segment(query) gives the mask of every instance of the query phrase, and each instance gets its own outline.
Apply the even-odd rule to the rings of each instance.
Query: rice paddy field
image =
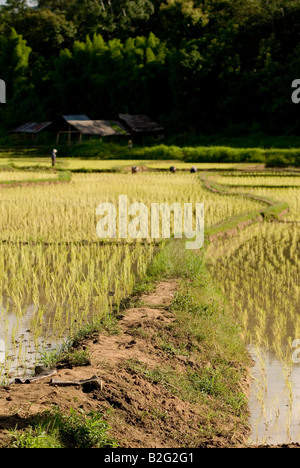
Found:
[[[145,160],[141,161],[137,160],[117,160],[111,159],[105,160],[65,158],[66,157],[57,159],[57,167],[73,171],[83,170],[84,169],[94,171],[117,170],[121,170],[127,167],[129,168],[135,165],[146,168],[158,170],[168,170],[172,164],[175,164],[177,169],[182,171],[184,170],[189,171],[192,165],[203,170],[214,170],[218,169],[227,170],[233,169],[238,165],[234,163],[222,163],[218,164],[214,163],[197,163],[191,164],[179,161],[173,161]],[[41,167],[46,168],[51,168],[51,158],[39,157],[30,158],[28,157],[16,156],[13,152],[11,157],[6,157],[7,153],[3,154],[2,155],[0,150],[0,167],[3,167],[11,165],[17,168],[37,168]],[[238,166],[243,168],[243,163]]]
[[[213,277],[222,290],[241,326],[244,339],[254,360],[253,381],[250,397],[251,420],[252,430],[251,442],[261,444],[285,444],[300,441],[300,369],[297,357],[297,341],[299,336],[300,304],[300,258],[299,249],[300,205],[300,178],[284,174],[280,176],[274,174],[251,176],[245,174],[242,176],[235,175],[215,176],[219,183],[226,184],[229,192],[262,196],[289,203],[290,212],[281,220],[257,225],[246,229],[233,239],[223,241],[216,247],[210,246],[207,253],[209,267]]]
[[[256,444],[274,444],[300,442],[300,365],[293,361],[295,340],[300,338],[300,259],[299,246],[300,208],[300,178],[296,172],[279,172],[258,171],[245,165],[227,164],[197,164],[198,174],[189,174],[189,164],[175,163],[179,171],[175,174],[169,174],[170,161],[83,161],[67,160],[59,161],[57,169],[75,171],[68,183],[42,185],[34,181],[58,177],[56,172],[50,173],[50,162],[42,158],[33,161],[7,158],[0,161],[2,166],[13,164],[12,171],[4,169],[0,173],[0,181],[14,180],[21,182],[31,179],[32,183],[0,188],[0,339],[5,345],[6,358],[0,369],[0,381],[4,383],[18,375],[28,375],[43,356],[52,352],[88,322],[103,320],[131,294],[136,283],[145,273],[157,250],[164,247],[149,239],[145,242],[99,242],[96,231],[98,219],[96,211],[99,204],[106,202],[117,204],[119,195],[127,195],[129,203],[142,202],[149,206],[153,203],[204,203],[206,230],[247,213],[262,213],[266,199],[289,204],[289,212],[281,219],[269,219],[248,226],[205,246],[206,263],[217,287],[223,292],[226,304],[232,311],[239,325],[243,339],[254,361],[250,401],[252,435],[250,442]],[[210,190],[203,184],[199,173],[223,187],[224,191]],[[135,175],[125,169],[132,164],[149,168]],[[91,173],[75,172],[87,168]],[[116,168],[117,172],[104,172]]]
[[[150,239],[146,246],[141,243],[121,245],[117,243],[100,244],[96,233],[97,217],[96,210],[99,203],[107,202],[118,203],[119,194],[127,194],[130,203],[142,200],[144,204],[171,202],[204,202],[206,206],[206,222],[211,225],[243,211],[256,209],[260,203],[250,201],[244,202],[238,199],[229,204],[226,200],[222,201],[218,195],[213,195],[204,190],[196,177],[188,173],[178,173],[171,177],[167,174],[142,173],[136,179],[129,173],[119,174],[74,174],[69,184],[51,184],[45,185],[34,184],[1,189],[0,206],[0,241],[1,257],[0,280],[1,296],[0,339],[6,342],[7,358],[1,373],[2,378],[13,376],[15,372],[29,372],[41,353],[55,347],[87,322],[103,318],[129,294],[138,278],[145,272],[154,254],[156,248]],[[12,173],[14,178],[28,180],[32,175],[25,171]],[[3,179],[8,175],[4,172]]]
[[[11,180],[16,181],[25,181],[29,179],[34,180],[38,180],[43,178],[44,177],[45,179],[45,173],[43,172],[36,171],[32,173],[24,172],[15,172],[12,174],[11,172],[1,171],[0,174],[0,182],[6,182]],[[48,173],[47,178],[55,179],[56,178],[56,174],[49,174]]]

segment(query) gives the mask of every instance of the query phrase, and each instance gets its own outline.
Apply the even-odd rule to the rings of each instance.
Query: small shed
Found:
[[[83,114],[77,114],[75,115],[65,115],[58,119],[55,123],[56,130],[57,134],[57,138],[56,142],[58,145],[60,138],[61,135],[66,134],[68,137],[68,144],[70,144],[71,143],[72,135],[75,134],[77,135],[81,133],[74,127],[74,123],[76,122],[80,122],[89,121],[89,117]]]
[[[105,137],[121,136],[125,136],[129,135],[128,131],[121,123],[117,121],[103,120],[90,120],[87,116],[83,115],[74,115],[70,116],[63,116],[62,120],[66,123],[58,129],[57,138],[57,144],[61,134],[68,134],[68,141],[70,144],[72,134],[77,134],[79,137],[79,142],[81,142],[84,134],[90,137],[94,136]]]
[[[165,129],[160,125],[152,120],[146,115],[139,115],[119,114],[119,119],[128,129],[133,135],[150,136],[164,136]]]
[[[27,136],[31,135],[31,138],[33,138],[38,134],[45,130],[50,130],[50,128],[52,124],[52,122],[30,122],[21,125],[10,132],[12,134],[18,135],[23,137],[23,136],[27,137]]]

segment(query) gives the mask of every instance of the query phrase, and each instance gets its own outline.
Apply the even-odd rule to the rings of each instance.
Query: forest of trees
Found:
[[[29,6],[25,0],[8,0],[6,5],[0,7],[0,77],[7,83],[7,106],[1,108],[1,124],[8,128],[22,121],[50,120],[63,114],[84,113],[95,119],[115,117],[120,113],[147,114],[161,122],[172,132],[188,132],[209,133],[226,130],[238,133],[262,131],[272,134],[300,134],[300,107],[291,102],[292,81],[300,77],[300,0],[38,0],[35,6]]]

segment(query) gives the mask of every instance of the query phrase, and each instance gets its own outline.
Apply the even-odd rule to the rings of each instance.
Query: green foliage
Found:
[[[29,9],[15,21],[15,26],[18,31],[28,43],[34,52],[46,58],[49,58],[53,55],[58,53],[62,48],[71,46],[76,36],[76,29],[72,22],[67,21],[64,15],[60,14],[56,14],[47,9],[39,10],[33,10]]]
[[[163,80],[166,55],[165,45],[151,33],[148,38],[140,37],[128,39],[123,43],[118,39],[114,39],[107,42],[100,36],[95,34],[92,39],[87,38],[85,42],[75,42],[72,51],[64,50],[56,60],[54,70],[52,74],[52,81],[55,95],[59,95],[59,103],[62,112],[68,107],[73,100],[73,95],[77,96],[77,106],[82,109],[89,109],[89,115],[99,115],[99,102],[101,102],[101,113],[109,115],[116,115],[121,112],[130,109],[138,113],[151,113],[152,109],[157,106],[162,93],[154,85]]]
[[[16,431],[11,431],[11,435],[13,439],[10,448],[22,449],[45,448],[51,449],[56,448],[63,448],[57,437],[57,432],[53,432],[49,434],[41,425],[34,428],[31,426],[23,432]]]
[[[83,414],[78,413],[71,409],[69,416],[65,416],[59,411],[55,414],[54,427],[58,427],[60,437],[64,442],[64,446],[71,448],[106,448],[117,447],[114,441],[108,437],[107,432],[109,428],[108,424],[102,419],[102,415],[95,413],[91,413],[86,416]]]
[[[96,141],[91,141],[84,143],[69,147],[60,147],[60,157],[77,157],[85,159],[91,158],[98,159],[147,160],[168,160],[172,161],[176,160],[191,163],[239,163],[244,162],[265,164],[269,167],[282,167],[290,165],[300,166],[300,148],[288,148],[290,149],[274,148],[267,149],[261,148],[238,148],[223,146],[209,146],[181,147],[173,145],[162,145],[164,144],[143,147],[137,146],[129,150],[127,145],[122,145],[111,143],[107,143]],[[69,173],[66,171],[60,175],[60,181],[64,178],[68,179]],[[49,153],[49,147],[45,153]]]
[[[8,106],[3,118],[8,127],[19,121],[49,119],[71,112],[85,113],[93,118],[115,117],[120,113],[148,114],[160,120],[172,133],[181,132],[215,133],[227,128],[249,134],[254,127],[270,134],[299,134],[300,122],[298,108],[291,101],[291,82],[299,76],[299,46],[300,6],[296,0],[273,0],[266,3],[261,0],[198,1],[194,0],[39,0],[37,8],[31,8],[24,0],[10,0],[5,7],[0,7],[0,75],[8,84]]]
[[[20,84],[28,71],[29,63],[29,58],[31,50],[21,36],[16,33],[15,29],[11,29],[10,33],[7,37],[1,36],[0,39],[0,63],[1,77],[7,82],[8,86],[14,89],[18,83]]]
[[[13,437],[13,441],[10,446],[12,448],[110,448],[117,447],[116,442],[107,434],[110,428],[104,420],[102,415],[97,413],[91,413],[86,415],[71,408],[69,415],[64,415],[59,408],[54,411],[45,413],[38,418],[38,422],[31,425],[23,432],[16,430],[11,432],[11,436]]]

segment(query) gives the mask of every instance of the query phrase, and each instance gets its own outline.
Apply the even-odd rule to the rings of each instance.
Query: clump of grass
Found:
[[[103,420],[103,415],[93,412],[86,415],[82,412],[78,412],[71,408],[69,415],[64,415],[59,408],[56,410],[44,413],[39,419],[37,423],[32,423],[26,430],[22,431],[15,430],[9,432],[13,439],[10,448],[110,448],[117,447],[117,443],[110,437],[109,433],[110,427],[107,422]]]
[[[88,350],[74,350],[73,348],[73,350],[66,353],[61,356],[58,364],[62,365],[66,365],[72,367],[83,367],[91,365],[91,359],[90,354]]]
[[[167,354],[171,356],[188,356],[189,354],[185,348],[184,344],[181,344],[183,345],[179,347],[175,347],[173,344],[162,340],[160,344],[160,348]]]
[[[9,448],[26,449],[30,448],[33,449],[46,448],[50,449],[57,448],[63,448],[58,436],[58,430],[52,430],[50,434],[45,427],[41,424],[35,427],[30,426],[24,431],[17,431],[19,430],[10,431],[10,434],[13,440]]]
[[[83,350],[77,350],[68,346],[64,346],[58,349],[48,351],[41,356],[41,361],[44,366],[50,368],[54,368],[59,366],[82,367],[88,366],[91,364],[91,360],[89,352],[87,349]]]
[[[84,339],[89,338],[96,336],[101,332],[105,331],[112,335],[120,334],[119,328],[117,319],[111,314],[109,314],[98,320],[96,319],[90,323],[87,323],[80,328],[76,332],[71,339],[72,345],[75,347],[79,345]]]
[[[241,376],[237,371],[232,369],[229,365],[224,364],[215,369],[211,367],[198,368],[196,371],[188,366],[186,368],[186,372],[178,372],[170,366],[152,368],[138,360],[131,359],[125,362],[125,368],[132,373],[140,375],[146,380],[156,385],[160,385],[172,394],[176,395],[184,401],[188,401],[193,404],[207,405],[217,410],[223,407],[224,415],[231,413],[239,417],[244,417],[247,412],[248,404],[246,395],[242,392],[237,390],[239,381]]]

